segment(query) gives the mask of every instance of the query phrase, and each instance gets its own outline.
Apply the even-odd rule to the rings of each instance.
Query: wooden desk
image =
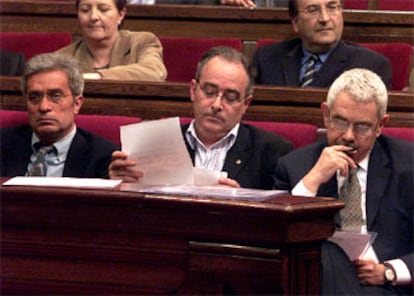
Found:
[[[93,114],[110,114],[136,116],[144,119],[156,119],[169,116],[177,116],[192,117],[192,104],[189,98],[189,83],[151,83],[124,81],[87,81],[85,87],[85,102],[81,112]],[[249,120],[310,123],[320,127],[324,127],[320,106],[326,99],[327,89],[309,89],[286,87],[255,86],[254,99],[243,119]],[[402,92],[389,92],[389,98],[388,113],[392,116],[387,126],[408,127],[414,127],[414,93]],[[19,79],[11,77],[0,77],[0,109],[25,110],[25,102],[21,97]]]
[[[124,28],[136,31],[150,31],[159,36],[174,37],[241,38],[251,50],[256,40],[264,38],[285,39],[295,37],[286,8],[265,8],[249,9],[225,6],[151,5],[129,5]],[[71,32],[75,36],[80,34],[74,3],[62,1],[20,0],[0,0],[1,31],[34,32]],[[347,40],[358,42],[405,42],[414,44],[414,12],[354,10],[344,10],[345,27],[343,37]]]
[[[320,243],[334,232],[334,215],[344,204],[334,199],[293,197],[288,195],[261,202],[212,199],[208,198],[150,195],[129,191],[62,189],[35,187],[1,186],[1,292],[5,294],[157,294],[276,294],[291,295],[319,293],[320,253]]]

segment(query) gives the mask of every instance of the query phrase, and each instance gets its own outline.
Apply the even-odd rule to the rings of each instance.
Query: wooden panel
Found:
[[[136,31],[151,31],[159,36],[172,37],[193,37],[240,38],[245,41],[254,41],[265,38],[285,39],[295,37],[286,8],[266,8],[246,9],[234,7],[212,6],[160,5],[130,5],[128,9],[128,13],[125,21],[124,28]],[[80,35],[74,4],[60,1],[1,0],[1,8],[0,15],[2,22],[1,31],[40,31],[44,32],[59,31],[71,32],[76,36]],[[414,12],[345,10],[344,15],[345,24],[344,39],[360,42],[405,42],[414,44]]]
[[[85,87],[85,101],[81,112],[88,114],[106,114],[135,116],[144,119],[156,119],[168,116],[175,116],[192,117],[192,104],[189,98],[189,83],[153,83],[118,81],[87,81]],[[319,127],[323,127],[322,115],[320,109],[321,103],[325,101],[327,89],[309,89],[286,87],[256,86],[254,92],[254,97],[253,101],[244,117],[247,120],[312,123]],[[414,93],[402,92],[389,92],[389,98],[388,113],[392,116],[388,126],[409,127],[414,127]],[[15,77],[0,77],[0,109],[25,110],[25,103],[21,96],[20,90],[19,79]]]
[[[91,190],[44,188],[40,187],[0,186],[1,202],[1,293],[6,294],[184,294],[282,294],[286,295],[319,294],[320,254],[320,243],[334,232],[334,215],[344,204],[336,199],[295,197],[286,195],[260,202],[190,197],[150,195],[134,192],[131,186],[119,190]]]

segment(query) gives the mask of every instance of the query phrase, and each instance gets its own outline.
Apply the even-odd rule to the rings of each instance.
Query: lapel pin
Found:
[[[243,162],[239,159],[237,159],[235,163],[235,164],[239,165]]]

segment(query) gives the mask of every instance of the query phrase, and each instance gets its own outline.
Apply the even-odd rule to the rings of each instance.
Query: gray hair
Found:
[[[350,95],[355,102],[368,102],[375,101],[377,108],[377,115],[379,119],[382,119],[387,110],[388,96],[387,88],[381,78],[375,73],[367,69],[359,68],[353,68],[355,69],[348,70],[344,72],[334,81],[329,90],[327,96],[327,107],[330,108],[336,99],[339,93],[344,92]]]
[[[244,54],[233,48],[226,46],[218,46],[210,49],[204,53],[200,61],[198,62],[196,74],[195,76],[196,80],[199,80],[201,76],[201,73],[204,67],[212,58],[216,57],[220,57],[224,59],[229,62],[237,63],[242,65],[247,75],[248,79],[248,85],[246,89],[246,94],[249,95],[253,93],[254,79],[253,71],[252,66]]]
[[[39,54],[34,56],[26,63],[21,79],[21,89],[23,96],[27,96],[27,80],[32,76],[40,73],[47,72],[55,70],[60,70],[67,74],[68,79],[69,87],[74,98],[78,96],[83,94],[84,84],[84,80],[80,68],[78,61],[72,56],[54,53],[46,53],[44,54]]]

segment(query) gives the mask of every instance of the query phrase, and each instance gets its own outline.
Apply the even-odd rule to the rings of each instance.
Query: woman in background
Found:
[[[153,33],[147,32],[131,32],[127,30],[119,30],[122,24],[126,14],[126,8],[127,0],[76,0],[76,6],[79,24],[82,35],[81,39],[57,51],[57,52],[74,56],[79,61],[84,78],[89,79],[110,79],[156,81],[165,81],[167,75],[167,71],[163,62],[162,50],[162,46],[159,40]]]

